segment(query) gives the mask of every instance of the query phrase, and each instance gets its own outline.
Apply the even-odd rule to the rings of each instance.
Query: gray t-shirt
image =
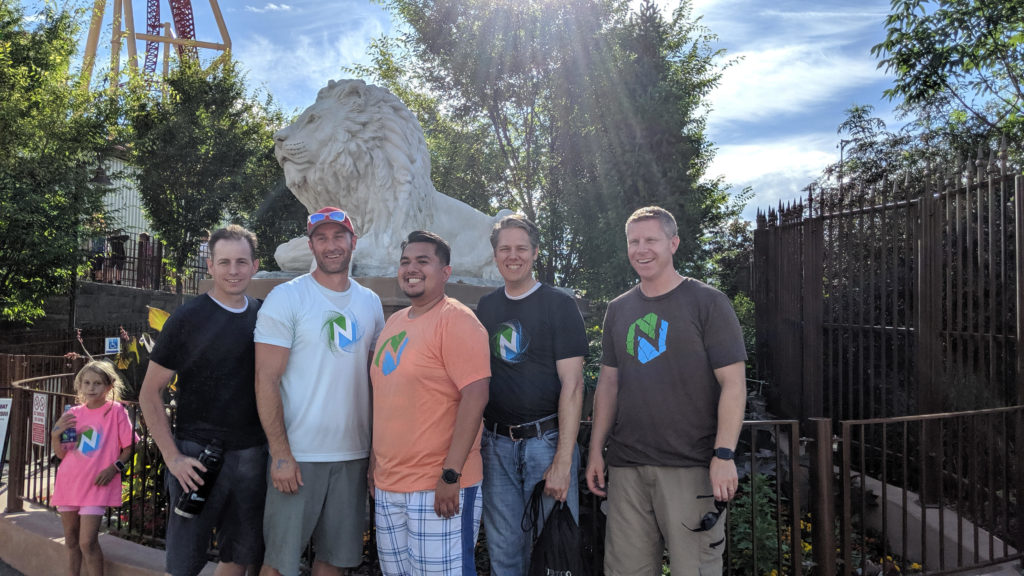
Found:
[[[709,465],[717,432],[717,413],[720,388],[713,370],[747,359],[740,325],[727,297],[719,291],[693,278],[684,278],[681,284],[666,294],[652,298],[646,297],[637,286],[609,303],[604,322],[602,364],[618,369],[617,413],[608,440],[607,464],[611,466],[633,466],[646,465],[692,467]]]

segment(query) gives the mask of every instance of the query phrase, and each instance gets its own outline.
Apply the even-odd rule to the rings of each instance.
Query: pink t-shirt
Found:
[[[99,408],[91,409],[82,404],[70,409],[76,420],[77,442],[73,447],[69,447],[58,469],[53,493],[50,504],[54,506],[120,506],[122,501],[122,490],[120,473],[116,474],[106,486],[95,486],[95,479],[103,469],[112,465],[117,458],[122,448],[132,445],[139,438],[134,432],[126,409],[120,403],[108,402]]]

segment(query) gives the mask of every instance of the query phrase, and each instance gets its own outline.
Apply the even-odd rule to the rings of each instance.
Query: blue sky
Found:
[[[693,0],[694,15],[703,15],[703,23],[719,37],[718,47],[728,50],[727,58],[742,58],[726,70],[718,88],[709,97],[708,135],[719,150],[708,176],[724,175],[735,191],[750,185],[755,194],[743,214],[752,221],[755,212],[801,196],[800,190],[815,178],[824,166],[838,159],[836,130],[849,106],[867,103],[893,129],[897,127],[891,104],[880,95],[890,82],[870,53],[870,47],[884,39],[884,22],[890,0]],[[393,30],[387,12],[370,0],[221,0],[220,4],[232,42],[234,55],[247,69],[249,84],[267,89],[287,111],[300,110],[314,101],[317,90],[333,78],[345,77],[341,67],[366,60],[366,48],[370,40]],[[198,40],[221,41],[207,0],[193,0]],[[133,0],[137,26],[145,26],[145,0]],[[674,10],[678,0],[657,0],[663,10]],[[169,7],[162,1],[162,20],[169,20]],[[107,35],[100,44],[109,43],[109,5]]]

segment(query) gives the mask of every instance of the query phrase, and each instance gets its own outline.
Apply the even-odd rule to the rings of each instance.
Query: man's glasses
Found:
[[[716,510],[712,512],[707,512],[701,519],[698,528],[691,528],[684,523],[683,526],[694,532],[701,532],[710,530],[716,525],[724,511],[726,510],[728,503],[724,501],[714,500],[714,503]],[[697,496],[698,499],[705,498],[710,498],[714,497],[709,495],[707,496]]]
[[[324,220],[329,220],[341,223],[347,219],[345,212],[339,210],[325,213],[313,213],[308,216],[308,224],[312,226]]]

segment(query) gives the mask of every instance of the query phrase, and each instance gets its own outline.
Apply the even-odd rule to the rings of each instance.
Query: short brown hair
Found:
[[[401,242],[401,249],[403,252],[408,245],[414,243],[426,243],[433,244],[435,248],[435,254],[441,262],[444,267],[450,264],[451,251],[450,246],[443,238],[436,234],[428,231],[417,230],[410,233],[405,241]]]
[[[241,226],[232,224],[226,227],[216,230],[210,237],[208,242],[211,258],[215,251],[215,247],[218,242],[222,240],[245,240],[249,244],[251,252],[251,260],[257,260],[256,255],[258,244],[255,234]]]
[[[669,211],[657,206],[647,206],[635,210],[627,220],[625,226],[628,233],[628,227],[631,223],[639,221],[655,219],[659,221],[667,237],[672,238],[678,235],[678,228],[677,223],[674,217]]]
[[[528,235],[531,246],[535,250],[539,248],[540,238],[540,233],[538,227],[524,215],[520,214],[512,214],[504,217],[492,227],[490,238],[490,243],[492,247],[492,251],[496,250],[499,236],[501,230],[517,228],[525,231]]]

